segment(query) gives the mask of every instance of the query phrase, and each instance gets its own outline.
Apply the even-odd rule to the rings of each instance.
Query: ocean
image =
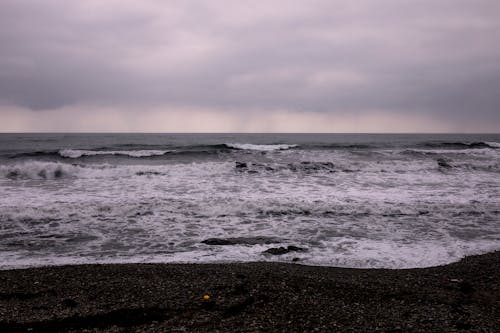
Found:
[[[266,261],[296,262],[304,264],[364,268],[400,268],[425,267],[449,263],[468,255],[479,254],[500,249],[500,135],[428,134],[94,134],[0,134],[0,269],[67,264],[136,262],[199,263]]]

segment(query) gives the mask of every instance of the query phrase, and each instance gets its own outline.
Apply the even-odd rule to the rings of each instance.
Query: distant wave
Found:
[[[500,143],[494,142],[474,142],[470,143],[460,142],[438,142],[436,143],[427,143],[423,144],[424,147],[433,148],[463,149],[486,148],[500,148]]]
[[[5,153],[0,156],[12,159],[39,158],[45,160],[58,160],[86,158],[94,156],[109,156],[135,158],[156,158],[166,155],[170,157],[188,155],[193,157],[220,154],[241,151],[252,152],[266,152],[288,150],[292,149],[330,151],[350,151],[354,153],[369,151],[376,149],[398,150],[402,148],[406,150],[402,153],[407,155],[416,154],[462,153],[481,154],[491,154],[496,156],[500,149],[500,142],[428,142],[419,144],[397,147],[390,145],[373,144],[331,143],[326,144],[322,143],[288,144],[265,144],[243,143],[225,143],[182,145],[138,145],[128,144],[82,149],[75,149],[71,148],[35,151],[28,151],[12,153]]]
[[[493,148],[500,148],[500,143],[498,142],[485,142],[487,145]]]
[[[65,149],[59,151],[59,155],[63,157],[70,158],[79,158],[85,156],[108,155],[119,155],[133,157],[144,157],[159,156],[164,155],[172,151],[169,150],[144,150],[114,151],[103,151],[85,150],[81,150]]]
[[[261,144],[261,145],[245,143],[226,143],[225,145],[230,148],[242,150],[268,151],[282,150],[286,150],[291,148],[298,147],[298,145],[292,144],[293,145],[283,144]]]
[[[25,152],[13,154],[6,154],[9,158],[13,158],[32,157],[37,157],[50,156],[54,156],[58,157],[60,156],[58,151],[35,151],[33,152]]]
[[[402,151],[398,152],[398,154],[412,156],[426,156],[449,155],[457,155],[468,156],[495,157],[499,157],[499,150],[494,148],[482,149],[476,149],[472,148],[464,149],[437,149],[409,149]]]

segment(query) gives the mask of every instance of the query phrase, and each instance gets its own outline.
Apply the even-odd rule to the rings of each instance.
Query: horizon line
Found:
[[[137,131],[126,132],[124,131],[83,131],[13,131],[0,131],[0,135],[3,134],[319,134],[323,135],[328,134],[358,134],[381,135],[426,135],[424,134],[443,135],[465,134],[472,135],[500,135],[500,132],[215,132],[169,132],[143,131],[145,132]]]

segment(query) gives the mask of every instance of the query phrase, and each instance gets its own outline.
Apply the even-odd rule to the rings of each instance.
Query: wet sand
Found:
[[[306,266],[298,264],[259,263],[235,264],[136,264],[64,266],[0,271],[0,332],[331,332],[500,332],[500,251],[479,256],[468,257],[459,262],[444,266],[421,269],[393,270],[352,269]],[[210,300],[204,300],[203,295],[209,295]]]

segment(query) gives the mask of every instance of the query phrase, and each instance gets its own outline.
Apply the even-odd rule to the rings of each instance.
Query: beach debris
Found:
[[[201,305],[204,309],[212,311],[215,309],[216,303],[208,294],[204,294],[202,298],[202,303]]]
[[[308,250],[306,249],[291,245],[291,246],[286,247],[270,248],[262,252],[263,254],[280,255],[286,254],[292,252],[304,252]]]

